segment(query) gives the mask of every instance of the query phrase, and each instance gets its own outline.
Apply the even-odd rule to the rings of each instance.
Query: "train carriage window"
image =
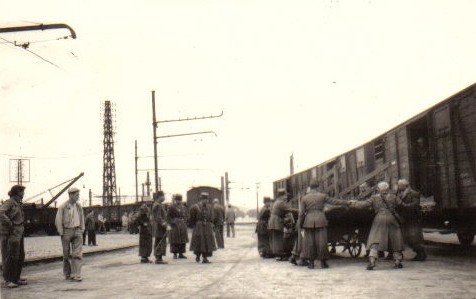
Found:
[[[385,160],[385,138],[382,138],[375,140],[374,144],[375,154],[375,160],[381,159]]]
[[[364,149],[363,147],[356,150],[356,155],[357,167],[364,167],[365,165],[365,154]]]

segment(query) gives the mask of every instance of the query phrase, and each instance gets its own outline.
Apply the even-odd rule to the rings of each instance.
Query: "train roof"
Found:
[[[476,83],[473,84],[455,93],[441,101],[433,105],[425,110],[421,112],[401,123],[362,144],[331,158],[324,161],[318,164],[301,171],[294,174],[295,175],[305,173],[318,166],[326,164],[336,160],[337,158],[365,145],[384,136],[390,132],[407,125],[424,116],[434,109],[438,107],[461,98],[469,94],[472,90],[476,88]],[[277,180],[273,182],[281,181],[294,175],[291,175],[290,175],[283,178]]]

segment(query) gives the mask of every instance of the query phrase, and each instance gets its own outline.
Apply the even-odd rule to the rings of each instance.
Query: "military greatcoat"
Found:
[[[139,210],[137,215],[135,216],[134,223],[139,226],[139,256],[144,257],[149,257],[151,253],[152,249],[152,233],[150,220],[149,215],[150,212],[148,207],[144,203]]]
[[[185,245],[188,241],[187,226],[185,220],[185,207],[181,204],[174,204],[168,207],[167,214],[167,219],[171,226],[170,237],[170,251],[174,253],[185,253]]]
[[[336,205],[348,205],[348,201],[332,198],[327,195],[316,190],[310,190],[310,192],[303,197],[301,203],[299,217],[302,220],[301,227],[304,231],[304,235],[301,254],[301,258],[313,260],[317,259],[321,260],[329,258],[327,231],[328,222],[324,212],[324,207],[326,203]]]
[[[396,213],[395,208],[402,202],[399,198],[392,194],[382,195],[377,193],[366,200],[358,202],[355,202],[353,206],[362,208],[371,206],[376,214],[374,218],[370,232],[367,241],[367,245],[370,249],[371,245],[377,246],[377,251],[391,251],[398,252],[404,250],[404,243],[401,230],[401,225],[395,217]],[[384,195],[385,197],[385,203],[384,200]]]
[[[164,205],[159,201],[155,201],[152,207],[151,218],[152,230],[152,234],[155,238],[154,247],[154,256],[166,255],[166,248],[167,242],[166,238],[167,228],[167,224],[166,217],[167,217]]]
[[[215,240],[213,232],[212,215],[212,207],[208,204],[204,204],[200,203],[194,205],[190,210],[189,219],[190,225],[193,226],[193,231],[190,246],[190,251],[192,251],[196,254],[202,254],[202,256],[207,257],[212,256],[213,251],[215,251],[217,247],[216,246]]]

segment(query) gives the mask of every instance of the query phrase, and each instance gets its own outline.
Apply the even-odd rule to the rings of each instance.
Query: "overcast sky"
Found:
[[[139,142],[139,169],[153,169],[151,90],[156,90],[157,112],[159,120],[225,113],[223,117],[210,120],[163,124],[159,128],[158,135],[166,135],[202,131],[214,131],[218,134],[159,139],[159,168],[196,169],[180,171],[160,171],[163,187],[166,193],[185,193],[191,186],[208,185],[220,188],[220,177],[228,170],[231,182],[231,203],[250,208],[256,207],[256,182],[260,182],[259,198],[272,195],[272,182],[289,174],[289,156],[294,153],[296,171],[304,170],[360,145],[475,82],[476,76],[476,22],[474,1],[278,1],[274,0],[254,1],[53,1],[1,1],[0,6],[0,27],[47,23],[66,23],[76,31],[77,39],[56,39],[70,34],[65,29],[24,33],[0,34],[0,198],[6,198],[9,187],[9,160],[22,156],[30,159],[30,182],[26,184],[26,197],[39,193],[83,172],[85,176],[77,183],[85,200],[88,188],[98,195],[102,194],[102,132],[101,106],[106,99],[115,104],[115,155],[117,184],[123,195],[135,195],[134,164],[134,141]],[[49,62],[7,42],[30,42],[29,49]],[[146,171],[139,171],[139,184],[145,181]]]

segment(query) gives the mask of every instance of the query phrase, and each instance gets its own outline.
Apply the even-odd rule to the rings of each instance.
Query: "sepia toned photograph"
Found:
[[[301,1],[174,0],[100,1],[19,0],[0,2],[0,209],[0,299],[69,298],[195,298],[346,298],[369,299],[429,298],[476,299],[476,25],[474,1],[305,0]]]

